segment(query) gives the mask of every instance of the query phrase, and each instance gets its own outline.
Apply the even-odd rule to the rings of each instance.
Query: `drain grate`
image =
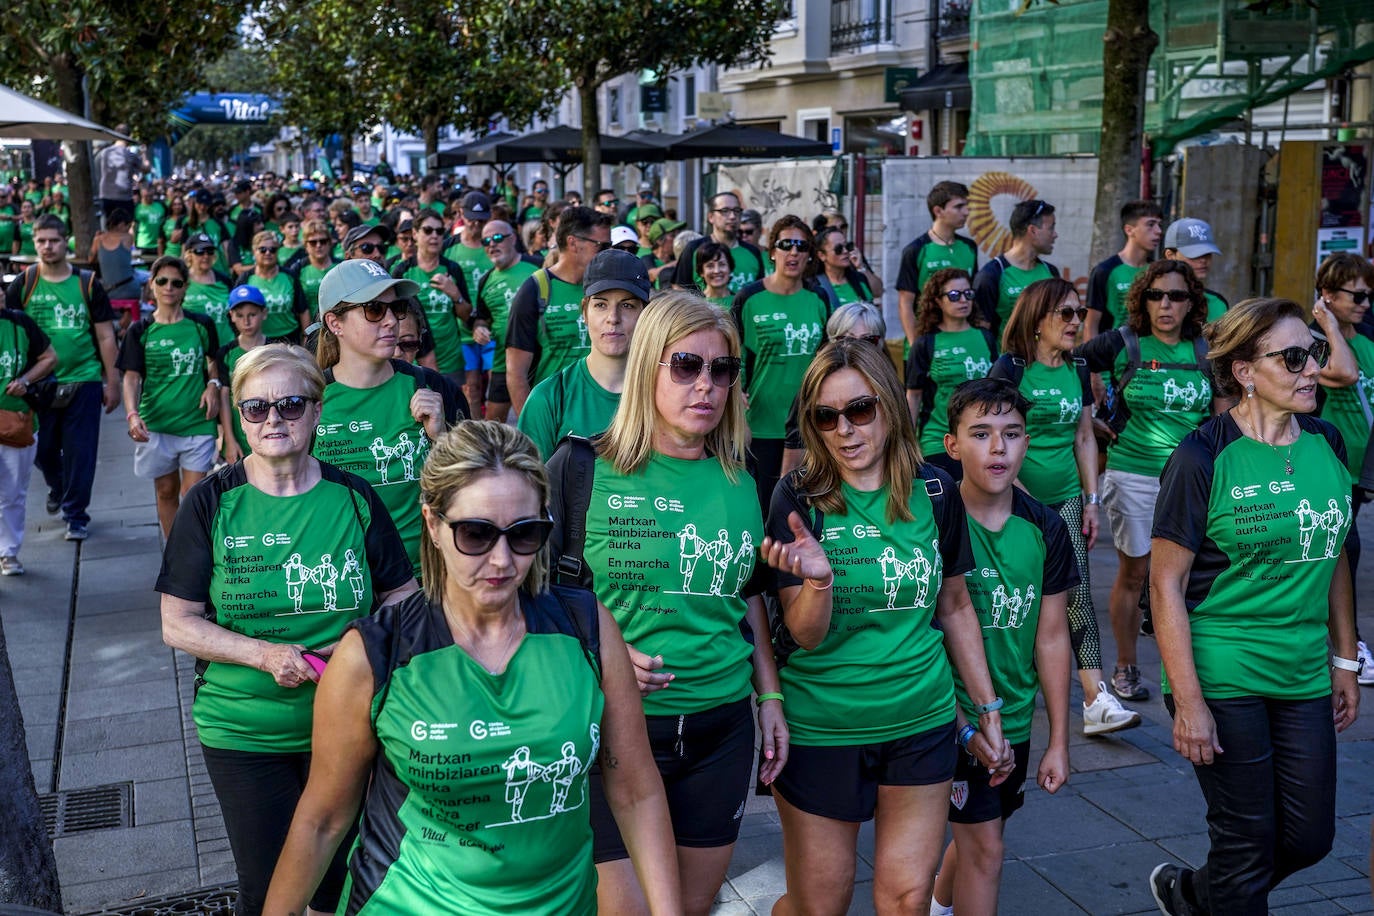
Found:
[[[132,782],[114,784],[61,791],[39,795],[40,807],[50,839],[87,831],[132,826]]]
[[[87,912],[82,916],[179,916],[183,914],[195,914],[199,916],[234,916],[237,893],[237,883],[230,883],[184,893],[144,899],[121,906],[114,906]]]

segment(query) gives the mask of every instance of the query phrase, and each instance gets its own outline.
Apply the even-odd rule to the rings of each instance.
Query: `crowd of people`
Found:
[[[763,222],[733,190],[711,196],[701,235],[643,191],[627,211],[614,191],[552,202],[546,186],[446,189],[440,180],[334,188],[268,175],[216,187],[178,180],[134,184],[134,213],[110,199],[90,255],[99,275],[69,264],[68,226],[56,211],[17,217],[35,260],[10,283],[0,326],[0,574],[20,575],[26,489],[36,463],[70,541],[87,538],[100,418],[123,404],[138,477],[152,480],[165,548],[158,583],[165,641],[198,659],[194,718],[239,874],[238,913],[389,912],[708,912],[724,880],[750,791],[772,793],[782,826],[787,888],[774,913],[844,913],[853,898],[859,825],[877,822],[873,891],[878,912],[996,913],[1005,823],[1022,804],[1027,778],[1052,795],[1069,782],[1070,680],[1078,672],[1082,733],[1102,737],[1138,725],[1150,690],[1136,655],[1141,632],[1157,636],[1176,749],[1196,767],[1212,846],[1201,869],[1163,863],[1147,879],[1163,913],[1263,913],[1275,884],[1327,855],[1334,835],[1335,734],[1353,722],[1374,666],[1355,626],[1352,581],[1374,415],[1374,330],[1366,319],[1374,266],[1351,253],[1321,263],[1311,305],[1258,297],[1232,305],[1204,285],[1218,248],[1209,225],[1136,200],[1122,206],[1123,247],[1079,290],[1054,268],[1055,206],[1035,198],[1014,207],[1008,249],[984,264],[966,235],[968,188],[941,181],[926,198],[932,227],[904,249],[896,284],[901,337],[889,340],[880,282],[838,211]],[[1118,556],[1104,637],[1092,602],[1090,550],[1108,536]],[[1040,761],[1028,753],[1038,694],[1050,728]],[[122,251],[151,257],[146,276],[125,275]]]

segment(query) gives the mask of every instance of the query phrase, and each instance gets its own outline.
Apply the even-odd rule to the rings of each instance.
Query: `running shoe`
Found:
[[[1360,666],[1357,676],[1358,683],[1363,686],[1374,685],[1374,657],[1371,657],[1370,651],[1365,641],[1361,640],[1357,644],[1357,656]]]
[[[89,537],[89,532],[85,525],[75,522],[68,523],[64,539],[68,541],[83,541]]]
[[[1170,863],[1162,863],[1153,870],[1150,876],[1150,889],[1161,913],[1167,916],[1194,916],[1198,911],[1185,900],[1182,891],[1182,878],[1186,870]]]
[[[954,912],[952,904],[948,905],[940,904],[936,898],[932,895],[930,906],[930,916],[953,916]]]
[[[1137,665],[1115,667],[1110,687],[1120,699],[1131,701],[1144,701],[1150,699],[1150,692],[1140,681],[1141,674]]]
[[[25,570],[17,556],[0,556],[0,575],[7,576],[17,576],[24,575]]]
[[[61,509],[61,499],[50,492],[45,503],[45,510],[48,515],[56,515]]]
[[[1099,682],[1099,692],[1092,704],[1084,704],[1083,712],[1084,734],[1088,736],[1100,735],[1134,727],[1141,724],[1140,714],[1122,707],[1119,700],[1109,691],[1105,683]]]

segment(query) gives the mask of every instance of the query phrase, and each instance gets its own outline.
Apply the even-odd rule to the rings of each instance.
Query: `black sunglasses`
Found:
[[[335,314],[342,315],[353,309],[361,309],[366,320],[372,323],[380,322],[385,316],[388,310],[398,319],[404,318],[409,313],[409,306],[405,300],[396,300],[385,302],[376,300],[364,303],[349,304],[341,308],[335,309]]]
[[[170,284],[173,289],[183,289],[187,282],[179,278],[174,278],[166,276],[159,276],[152,281],[161,288]]]
[[[440,235],[444,234],[445,230],[443,227],[437,227],[430,225],[419,227],[419,231],[426,235]]]
[[[421,345],[419,338],[398,338],[396,344],[397,348],[407,352],[417,351]]]
[[[670,376],[675,383],[685,385],[693,384],[699,379],[706,362],[702,355],[685,352],[674,352],[668,362],[659,362],[660,366],[670,367]],[[724,356],[713,359],[709,365],[710,380],[713,384],[720,387],[732,387],[738,379],[741,367],[741,361],[738,357]]]
[[[1068,323],[1076,317],[1081,322],[1085,320],[1088,313],[1088,309],[1082,306],[1075,308],[1064,306],[1054,310],[1062,322]]]
[[[1351,290],[1343,288],[1337,288],[1339,292],[1343,292],[1350,295],[1355,305],[1360,305],[1366,302],[1370,297],[1370,290]]]
[[[572,237],[596,246],[599,252],[608,250],[612,247],[610,241],[599,241],[588,237],[577,235]]]
[[[1175,289],[1165,290],[1150,288],[1142,291],[1142,296],[1148,301],[1155,302],[1159,302],[1163,300],[1167,297],[1170,302],[1186,302],[1191,298],[1191,294],[1186,290],[1181,290]]]
[[[832,253],[838,255],[851,252],[856,248],[853,242],[849,243],[844,243],[836,244]]]
[[[1318,368],[1326,367],[1330,354],[1330,342],[1323,340],[1316,340],[1310,348],[1293,346],[1263,354],[1264,357],[1282,356],[1285,367],[1290,373],[1297,374],[1303,371],[1306,367],[1309,356],[1316,364]]]
[[[884,337],[879,334],[869,334],[865,335],[851,335],[835,339],[844,340],[861,340],[874,345],[882,345],[884,342]]]
[[[260,246],[255,250],[259,253],[275,253],[279,250],[277,246]]]
[[[320,245],[327,245],[331,240],[326,237],[324,238],[312,238],[306,240],[306,244],[311,246]]]
[[[272,401],[261,399],[245,399],[238,404],[242,418],[245,422],[256,424],[266,421],[272,408],[276,408],[281,420],[294,421],[300,419],[304,414],[308,404],[313,403],[316,399],[303,396],[288,396]]]
[[[491,247],[499,244],[512,236],[509,234],[501,233],[497,233],[492,235],[483,237],[480,240],[483,247]]]
[[[216,249],[209,247],[193,249],[191,253],[198,256],[212,255],[216,254]]]
[[[759,227],[741,227],[738,231],[738,235],[745,237],[757,235],[759,232]]]
[[[973,301],[975,296],[973,289],[959,289],[947,291],[941,294],[948,300],[953,303],[957,303],[961,300]]]
[[[852,426],[866,426],[873,422],[876,417],[879,402],[877,397],[867,396],[852,400],[844,407],[840,409],[824,406],[818,406],[813,410],[812,417],[816,428],[821,431],[835,430],[842,415]]]
[[[385,249],[383,245],[369,242],[360,242],[354,244],[353,248],[365,255],[370,255],[376,253],[383,252]]]
[[[470,556],[481,556],[491,551],[501,537],[505,537],[510,550],[515,554],[525,556],[536,553],[544,546],[553,528],[553,522],[548,519],[524,519],[502,528],[489,521],[481,519],[468,519],[450,520],[440,515],[441,520],[449,526],[452,532],[455,549],[462,554]]]
[[[779,239],[774,243],[773,247],[778,250],[787,251],[810,252],[811,248],[811,243],[803,239]]]

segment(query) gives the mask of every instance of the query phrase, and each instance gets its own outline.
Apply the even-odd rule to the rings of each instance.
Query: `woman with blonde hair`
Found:
[[[764,530],[753,483],[743,464],[747,433],[740,387],[740,342],[730,317],[693,292],[671,291],[656,297],[638,320],[626,367],[620,405],[607,433],[592,448],[569,441],[550,460],[555,528],[553,550],[561,576],[589,585],[622,628],[643,698],[651,745],[666,787],[686,913],[705,915],[723,882],[751,784],[754,726],[749,697],[757,692],[758,722],[762,732],[761,779],[771,783],[786,762],[788,739],[762,598],[765,582],[757,558]],[[593,819],[603,912],[643,912],[644,903],[622,841],[599,794],[600,774],[593,773]]]

